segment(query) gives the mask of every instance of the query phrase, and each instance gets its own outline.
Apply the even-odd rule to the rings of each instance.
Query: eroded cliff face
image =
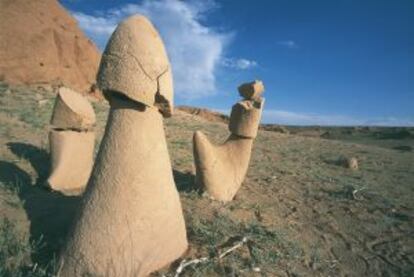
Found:
[[[81,31],[75,19],[55,0],[38,0],[34,1],[22,0],[0,0],[0,80],[13,84],[61,84],[82,92],[88,92],[94,84],[100,59],[100,52],[93,42]]]

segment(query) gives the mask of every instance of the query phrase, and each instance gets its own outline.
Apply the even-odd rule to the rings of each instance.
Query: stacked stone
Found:
[[[62,192],[67,195],[77,195],[82,193],[86,185],[90,175],[93,163],[93,157],[95,141],[95,135],[93,128],[95,121],[95,114],[93,108],[86,98],[69,88],[61,87],[58,92],[51,120],[52,127],[49,133],[49,137],[51,160],[51,173],[47,182],[51,189]]]
[[[263,82],[259,81],[242,84],[238,89],[240,94],[244,99],[233,106],[230,117],[229,128],[231,134],[223,144],[219,145],[213,145],[202,132],[198,131],[194,134],[193,140],[196,171],[196,181],[197,185],[208,193],[211,198],[225,202],[232,200],[239,189],[245,177],[249,163],[254,139],[257,135],[257,133],[265,100],[261,96],[264,90]]]

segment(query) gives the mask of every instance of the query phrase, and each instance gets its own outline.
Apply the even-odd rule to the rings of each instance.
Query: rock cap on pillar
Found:
[[[101,62],[97,77],[97,82],[99,87],[104,93],[106,98],[110,98],[113,92],[122,94],[132,100],[143,104],[150,107],[156,106],[165,117],[171,116],[173,111],[173,93],[172,74],[166,51],[162,40],[157,31],[149,20],[145,17],[141,15],[134,15],[119,24],[110,39],[102,56]]]
[[[247,83],[245,83],[239,86],[238,89],[240,96],[247,100],[252,100],[259,99],[264,91],[264,87],[263,82],[259,80],[255,80],[255,81]]]
[[[92,106],[86,98],[78,93],[70,89],[65,87],[60,87],[55,102],[54,108],[51,120],[51,124],[54,128],[61,129],[67,129],[86,130],[91,128],[95,123],[96,119],[94,110]]]

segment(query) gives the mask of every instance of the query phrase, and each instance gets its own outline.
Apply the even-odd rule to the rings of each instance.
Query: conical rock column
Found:
[[[92,128],[95,122],[95,114],[91,105],[85,97],[70,89],[62,87],[58,92],[51,121],[52,129],[49,133],[49,138],[51,161],[51,172],[47,182],[51,189],[62,192],[67,195],[77,195],[83,192],[89,178],[93,164],[93,157],[95,142],[95,134]]]
[[[102,142],[80,211],[60,259],[59,276],[81,276],[89,274],[95,276],[146,276],[150,273],[163,267],[181,256],[187,247],[186,229],[179,197],[174,181],[165,136],[162,117],[172,115],[172,86],[170,66],[163,44],[157,32],[150,22],[144,16],[132,16],[118,26],[106,47],[98,76],[98,82],[110,104],[110,113]],[[168,90],[164,89],[167,82]]]
[[[219,145],[212,144],[204,134],[200,131],[195,132],[193,139],[193,147],[196,172],[196,184],[208,193],[210,197],[216,200],[227,202],[233,199],[240,187],[245,177],[249,163],[254,139],[257,135],[257,131],[259,125],[264,104],[264,100],[261,96],[264,89],[262,82],[256,80],[255,82],[243,84],[239,88],[240,93],[245,99],[235,104],[232,108],[229,125],[229,129],[231,134],[223,144]]]

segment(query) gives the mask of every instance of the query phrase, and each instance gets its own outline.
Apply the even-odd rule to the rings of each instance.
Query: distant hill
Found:
[[[55,0],[38,0],[34,1],[24,0],[0,0],[0,80],[10,84],[63,84],[76,90],[83,92],[89,91],[95,82],[95,78],[100,59],[100,52],[93,42],[81,31],[75,19]]]
[[[179,106],[175,109],[194,115],[196,115],[209,121],[214,122],[228,123],[229,121],[229,116],[225,115],[221,113],[202,108],[187,106]]]

